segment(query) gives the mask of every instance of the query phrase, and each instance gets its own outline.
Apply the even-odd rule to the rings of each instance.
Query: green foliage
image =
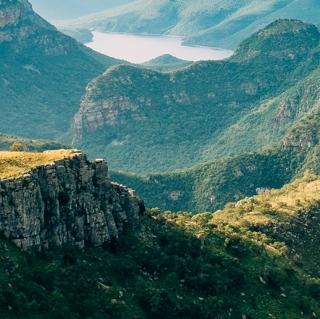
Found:
[[[73,39],[59,32],[52,26],[38,16],[30,9],[27,0],[22,3],[14,4],[16,10],[23,10],[15,24],[9,24],[1,28],[0,53],[1,58],[0,73],[0,91],[1,109],[0,126],[3,133],[36,138],[53,138],[60,137],[68,131],[71,119],[78,108],[80,100],[87,82],[111,65],[117,63],[116,60],[98,54],[83,46]],[[1,8],[2,13],[9,9],[10,3],[6,3],[6,7]]]
[[[145,201],[148,207],[158,207],[175,211],[186,210],[195,212],[204,211],[214,211],[223,207],[226,203],[236,201],[247,196],[254,195],[266,189],[273,188],[279,188],[301,174],[307,165],[310,169],[309,161],[310,153],[296,150],[281,148],[274,148],[266,151],[246,154],[214,161],[206,164],[197,165],[189,169],[166,174],[154,175],[150,175],[143,177],[115,172],[112,172],[112,177],[119,182],[130,186],[137,190]],[[316,159],[313,160],[318,163]]]
[[[3,319],[27,318],[37,319],[66,317],[75,319],[86,318],[194,318],[241,318],[242,314],[248,318],[265,318],[271,315],[278,318],[299,319],[303,310],[307,319],[311,318],[313,312],[318,315],[320,310],[317,298],[319,291],[319,280],[309,277],[285,258],[269,252],[264,248],[241,238],[235,231],[231,234],[213,231],[208,224],[209,215],[194,216],[187,213],[158,215],[150,212],[150,216],[146,216],[142,222],[141,227],[135,234],[127,234],[119,243],[111,245],[106,249],[94,248],[83,251],[67,248],[38,255],[24,254],[5,240],[0,239],[0,309]],[[199,237],[202,231],[206,232]]]
[[[142,66],[158,71],[163,72],[169,72],[176,71],[182,68],[184,68],[194,63],[192,62],[180,59],[177,58],[168,54],[164,55],[159,57],[151,60],[142,64]]]

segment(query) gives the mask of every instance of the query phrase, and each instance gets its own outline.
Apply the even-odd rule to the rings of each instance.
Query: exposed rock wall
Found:
[[[0,44],[4,42],[12,42],[13,39],[21,41],[26,38],[44,28],[52,31],[56,29],[48,23],[39,16],[33,11],[30,3],[26,0],[0,0]]]
[[[82,248],[86,246],[99,246],[116,238],[128,228],[134,228],[138,225],[140,217],[144,210],[143,202],[135,195],[134,191],[123,186],[113,183],[109,180],[107,164],[102,160],[97,160],[93,162],[88,161],[85,155],[81,153],[75,153],[70,158],[62,159],[48,165],[38,167],[23,176],[0,181],[0,232],[24,250],[32,248],[41,249],[47,249],[53,247],[59,247],[65,244],[73,245]]]

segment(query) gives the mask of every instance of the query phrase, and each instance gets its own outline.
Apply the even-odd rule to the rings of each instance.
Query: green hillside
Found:
[[[190,43],[213,43],[232,46],[248,34],[253,34],[240,44],[231,58],[223,61],[205,61],[193,63],[165,55],[141,65],[131,65],[96,53],[60,32],[35,13],[27,0],[0,0],[0,313],[0,319],[314,319],[320,318],[320,89],[320,32],[316,26],[299,20],[279,19],[260,29],[272,19],[288,15],[311,21],[317,18],[320,6],[317,0],[198,0],[142,0],[77,21],[73,26],[139,33],[165,33],[187,35]],[[94,1],[72,2],[72,13],[66,9],[66,16],[105,5]],[[62,149],[62,140],[88,152],[88,158],[80,151]],[[36,2],[48,10],[62,2]],[[74,31],[77,36],[91,37],[87,29]],[[91,162],[89,157],[99,158]]]
[[[165,74],[132,66],[121,66],[113,67],[90,83],[82,100],[81,107],[74,120],[73,129],[74,144],[97,156],[106,155],[113,169],[134,172],[144,175],[189,167],[195,164],[253,151],[280,143],[292,125],[317,108],[318,103],[317,82],[319,78],[319,45],[320,35],[317,27],[295,20],[278,20],[243,42],[230,60],[215,62],[200,62],[178,71]]]
[[[166,54],[146,62],[141,65],[143,66],[157,71],[164,72],[169,72],[176,71],[180,69],[191,65],[193,62],[180,59],[173,56],[169,54]]]
[[[0,311],[4,319],[81,318],[186,318],[248,318],[263,319],[269,317],[287,319],[314,318],[320,315],[319,297],[320,283],[318,264],[319,227],[314,226],[319,219],[319,178],[310,175],[280,190],[267,192],[260,196],[246,199],[236,204],[232,204],[214,214],[205,213],[196,215],[185,213],[173,214],[169,212],[163,214],[154,209],[145,217],[139,230],[122,238],[120,242],[105,248],[90,248],[85,251],[69,248],[46,252],[40,255],[23,253],[4,239],[0,238]]]
[[[222,208],[225,204],[245,197],[254,195],[270,188],[278,188],[309,171],[320,175],[320,147],[319,143],[320,135],[319,115],[315,112],[307,115],[293,125],[281,143],[264,150],[226,157],[205,163],[196,165],[190,168],[161,174],[153,174],[142,176],[126,173],[112,172],[113,179],[136,189],[144,199],[148,207],[159,207],[164,210],[169,209],[175,211],[187,210],[195,212],[204,211],[211,211]]]
[[[0,2],[0,8],[3,18],[0,23],[0,53],[1,57],[0,74],[0,90],[1,110],[0,125],[2,133],[38,138],[52,138],[64,134],[68,129],[72,117],[79,107],[79,102],[84,89],[88,82],[103,71],[109,66],[118,61],[98,54],[88,49],[74,40],[60,33],[56,29],[34,13],[29,3],[24,0],[9,1]]]
[[[139,0],[132,3],[75,20],[67,23],[70,27],[104,31],[121,32],[140,34],[162,34],[179,35],[185,37],[185,42],[189,44],[207,45],[215,47],[236,48],[240,42],[255,32],[277,19],[284,18],[297,19],[318,24],[319,20],[318,13],[320,9],[320,4],[318,0],[271,0],[267,1],[253,0],[203,0],[199,1],[161,0],[153,0],[149,1]]]
[[[254,195],[260,190],[271,188],[278,188],[288,182],[300,173],[300,169],[306,158],[306,153],[302,153],[292,150],[276,148],[268,151],[254,153],[250,153],[228,158],[225,158],[204,164],[196,165],[189,169],[164,174],[150,175],[143,177],[127,174],[113,172],[112,177],[119,182],[130,186],[137,190],[140,195],[144,198],[148,207],[159,207],[164,210],[169,209],[175,211],[187,210],[195,212],[204,211],[211,211],[222,208],[225,204],[249,196]]]

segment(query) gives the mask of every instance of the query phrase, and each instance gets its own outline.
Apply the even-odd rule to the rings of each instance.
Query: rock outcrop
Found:
[[[44,28],[50,30],[54,30],[56,29],[33,12],[31,4],[26,0],[0,0],[0,42],[11,41],[14,39],[19,39],[23,38],[28,37],[30,33],[39,30],[39,28]]]
[[[82,248],[88,246],[100,246],[117,238],[128,228],[135,229],[144,210],[144,204],[135,194],[133,190],[111,182],[108,176],[108,167],[104,160],[89,161],[85,155],[79,152],[73,152],[69,157],[56,160],[50,164],[38,166],[22,176],[0,180],[0,231],[7,238],[11,240],[18,246],[25,250],[32,249],[44,250],[49,248],[70,245]]]

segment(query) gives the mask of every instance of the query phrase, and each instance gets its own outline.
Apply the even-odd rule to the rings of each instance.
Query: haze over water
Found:
[[[116,58],[126,60],[132,63],[142,63],[150,60],[165,54],[170,54],[178,58],[191,61],[210,60],[221,60],[229,57],[232,55],[233,51],[208,47],[196,47],[182,45],[182,38],[178,37],[158,36],[143,36],[114,33],[105,33],[94,31],[93,34],[93,40],[86,45],[94,50],[106,55]]]

